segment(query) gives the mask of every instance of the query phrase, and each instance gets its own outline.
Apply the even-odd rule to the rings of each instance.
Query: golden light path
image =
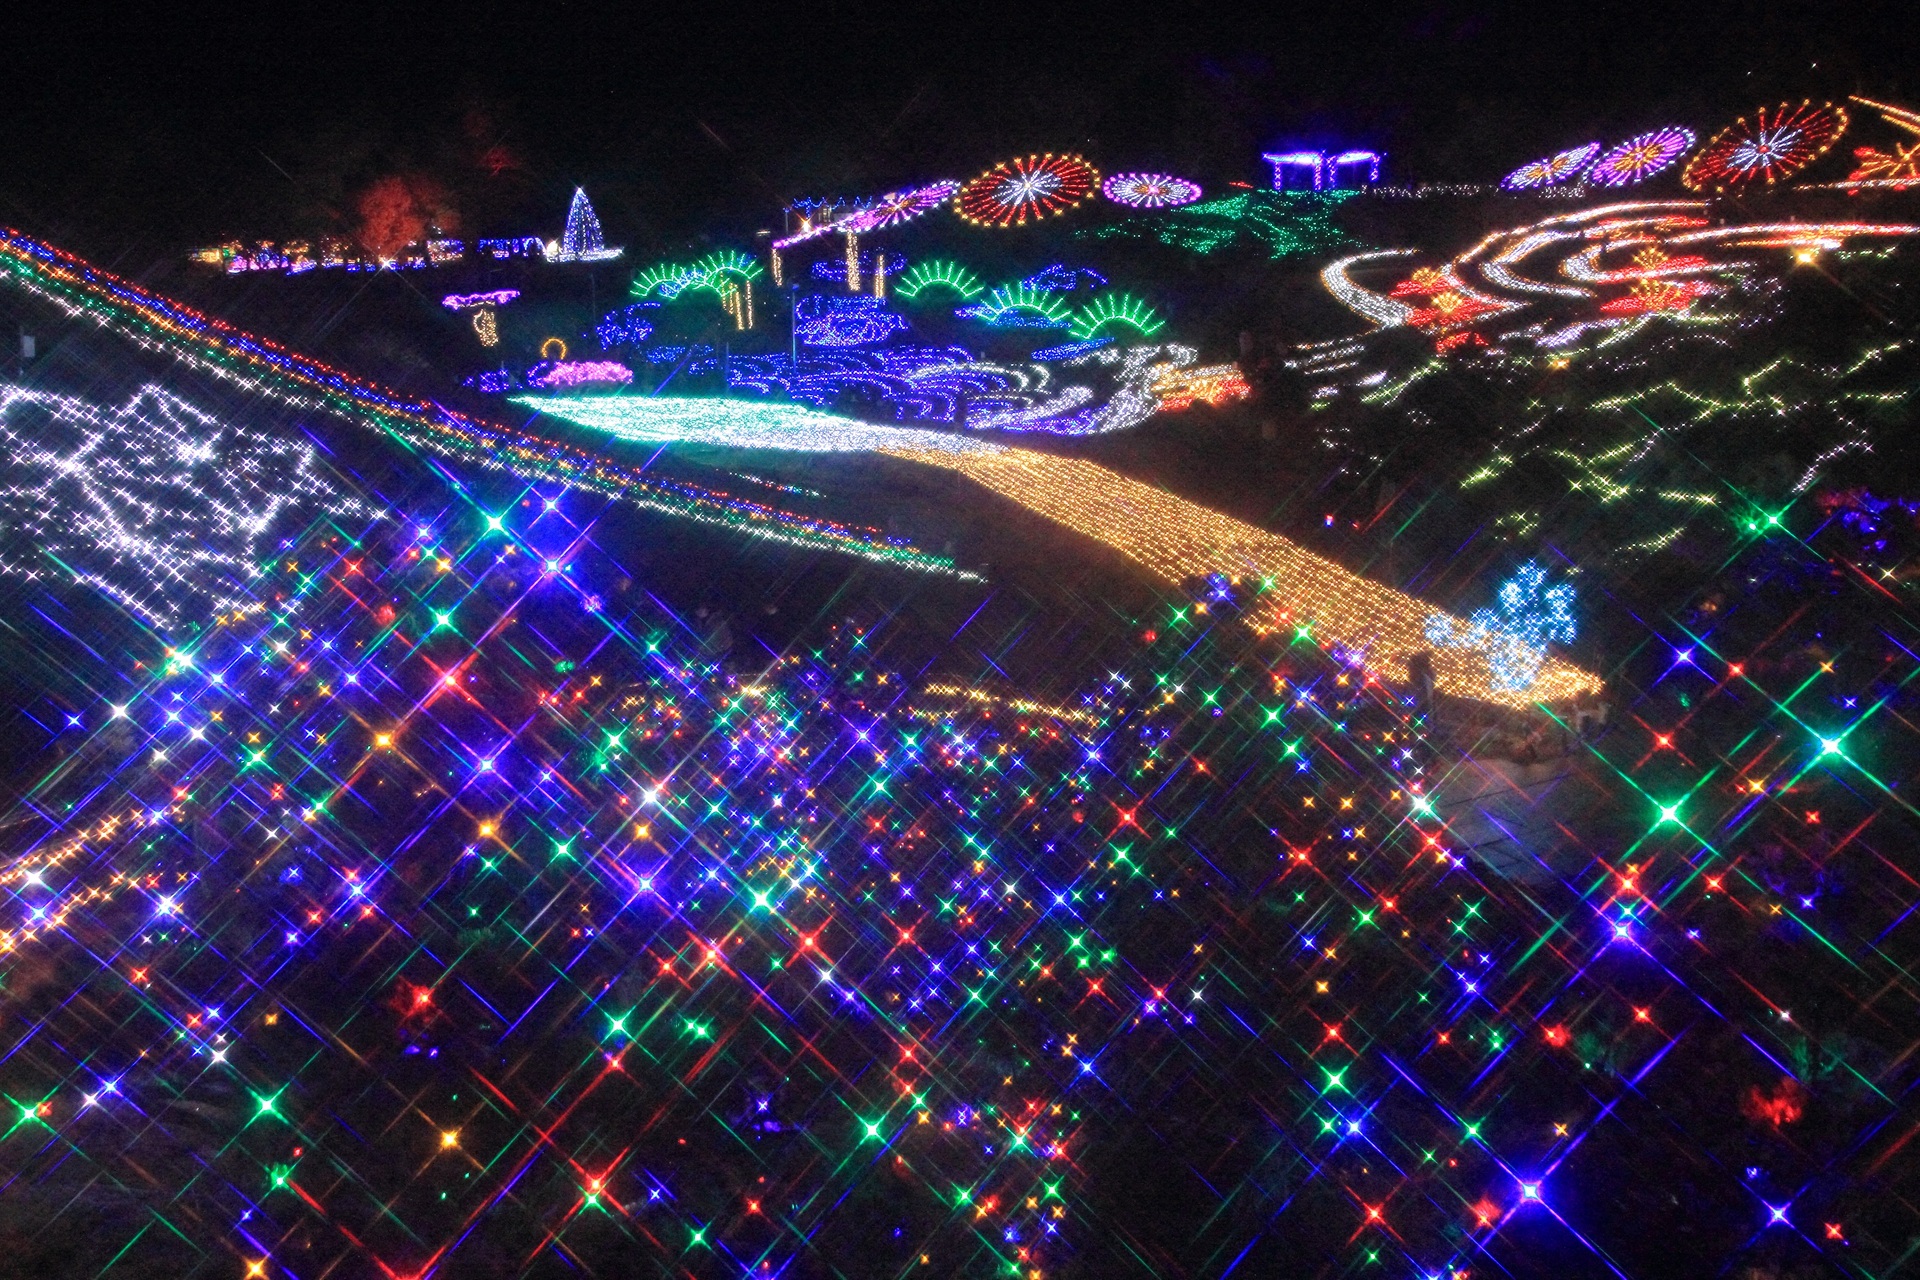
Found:
[[[1175,584],[1220,573],[1261,580],[1267,587],[1245,619],[1260,635],[1307,628],[1316,643],[1361,653],[1368,669],[1396,683],[1409,680],[1407,658],[1418,652],[1431,652],[1437,689],[1450,695],[1515,707],[1563,701],[1602,689],[1600,677],[1558,659],[1548,658],[1533,686],[1520,691],[1497,688],[1484,650],[1435,647],[1426,637],[1428,619],[1446,614],[1416,597],[1359,576],[1285,538],[1090,462],[1016,448],[958,451],[886,447],[878,452],[960,473],[1016,503],[1117,550],[1161,580]],[[1466,627],[1461,619],[1449,618],[1457,632]]]
[[[1458,635],[1468,626],[1411,595],[1374,583],[1286,539],[1093,463],[1000,444],[978,436],[863,422],[805,406],[728,399],[623,395],[517,396],[516,402],[557,418],[633,442],[825,453],[876,453],[954,471],[1035,512],[1116,549],[1165,582],[1178,584],[1219,574],[1260,581],[1263,589],[1246,618],[1262,634],[1304,629],[1321,646],[1355,655],[1371,671],[1393,682],[1407,682],[1409,656],[1430,651],[1438,690],[1451,695],[1516,707],[1565,700],[1603,687],[1598,676],[1550,659],[1527,689],[1501,688],[1482,649],[1439,647],[1427,638],[1429,620],[1446,617]]]

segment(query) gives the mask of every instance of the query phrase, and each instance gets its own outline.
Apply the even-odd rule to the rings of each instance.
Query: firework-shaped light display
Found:
[[[1824,155],[1845,131],[1849,120],[1845,109],[1831,103],[1814,104],[1807,99],[1800,104],[1758,109],[1751,120],[1744,116],[1721,131],[1691,158],[1681,176],[1689,190],[1723,190],[1761,180],[1770,185],[1794,174]]]
[[[1615,146],[1593,164],[1587,175],[1590,181],[1603,186],[1614,187],[1637,184],[1667,169],[1694,146],[1696,139],[1692,131],[1681,126],[1668,126],[1635,136]]]
[[[1602,148],[1599,142],[1591,142],[1521,166],[1505,177],[1500,185],[1509,190],[1524,190],[1561,184],[1581,174]]]
[[[961,187],[956,198],[956,210],[965,220],[982,226],[1008,227],[1064,212],[1089,198],[1099,185],[1099,175],[1092,165],[1079,156],[1046,154],[1003,162]]]
[[[1181,206],[1195,202],[1201,197],[1201,188],[1190,180],[1170,175],[1150,173],[1120,173],[1107,178],[1102,187],[1103,194],[1113,202],[1136,208],[1155,208]]]

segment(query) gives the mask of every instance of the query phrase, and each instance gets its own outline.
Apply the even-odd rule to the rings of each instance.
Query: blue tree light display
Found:
[[[1547,642],[1571,643],[1577,635],[1573,613],[1574,589],[1570,584],[1546,585],[1546,572],[1537,562],[1527,561],[1498,591],[1498,608],[1482,608],[1471,615],[1464,629],[1456,629],[1451,618],[1434,614],[1426,623],[1427,640],[1439,647],[1486,650],[1493,688],[1504,691],[1523,691],[1532,687],[1547,659]]]

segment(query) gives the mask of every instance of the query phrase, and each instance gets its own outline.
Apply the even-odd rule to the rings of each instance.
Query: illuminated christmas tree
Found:
[[[623,248],[606,248],[599,221],[583,189],[577,187],[572,198],[562,238],[557,244],[548,242],[546,256],[550,262],[585,262],[609,260],[622,255]]]

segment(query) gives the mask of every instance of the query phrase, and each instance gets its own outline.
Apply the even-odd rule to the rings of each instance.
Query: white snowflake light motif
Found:
[[[0,441],[12,463],[0,491],[0,574],[31,580],[66,578],[94,587],[156,628],[177,625],[184,616],[242,608],[254,603],[247,584],[259,575],[260,543],[292,516],[375,516],[378,512],[344,493],[319,471],[314,448],[222,422],[157,386],[149,385],[115,409],[83,400],[0,384]]]
[[[1451,619],[1434,614],[1426,624],[1427,639],[1438,647],[1482,650],[1487,652],[1492,688],[1505,692],[1521,692],[1533,687],[1547,659],[1547,642],[1571,643],[1577,635],[1572,609],[1575,590],[1567,583],[1546,588],[1546,572],[1536,562],[1528,561],[1500,588],[1498,610],[1487,608],[1474,612],[1464,629],[1456,629]]]

